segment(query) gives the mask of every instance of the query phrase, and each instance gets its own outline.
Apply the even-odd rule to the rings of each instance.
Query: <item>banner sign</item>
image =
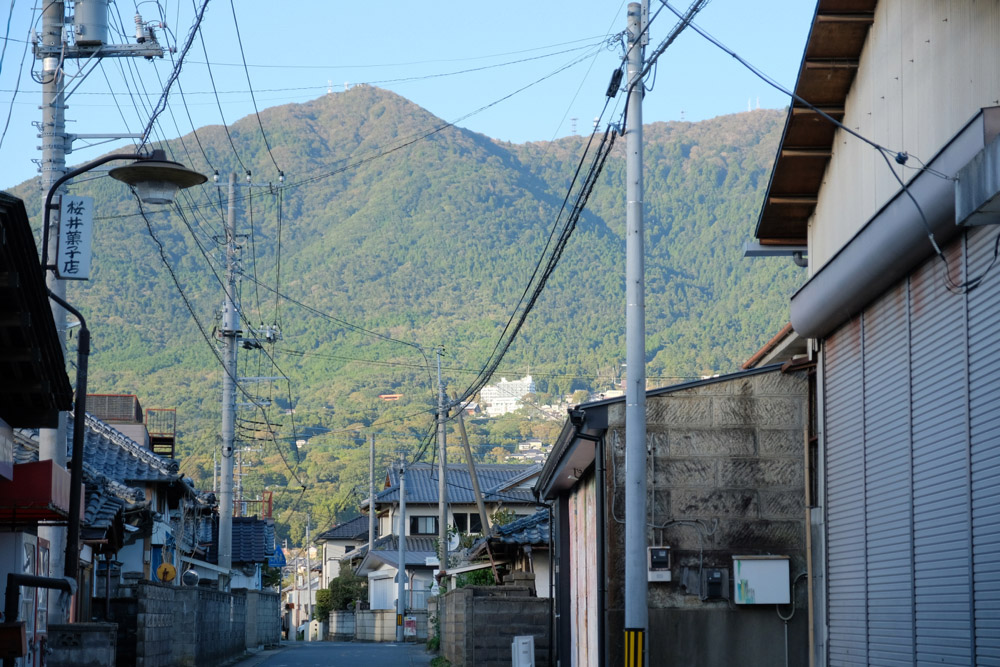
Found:
[[[93,222],[93,205],[94,201],[92,197],[63,195],[60,210],[59,239],[56,266],[56,272],[59,278],[64,279],[86,280],[90,278]]]

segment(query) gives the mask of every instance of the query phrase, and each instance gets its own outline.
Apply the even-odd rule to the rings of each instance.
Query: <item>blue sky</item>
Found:
[[[621,58],[621,46],[602,43],[625,28],[625,4],[619,0],[583,0],[543,3],[509,0],[503,3],[385,2],[210,0],[202,29],[225,120],[231,123],[253,112],[233,19],[233,3],[258,108],[306,101],[360,82],[393,90],[443,119],[497,139],[515,142],[546,140],[589,131],[594,117],[601,111],[610,74]],[[644,100],[644,121],[699,120],[755,107],[782,108],[789,101],[693,32],[687,30],[659,60],[653,87]],[[794,84],[815,3],[810,0],[713,0],[695,22],[789,88]],[[84,79],[68,101],[68,130],[77,133],[140,132],[173,66],[166,57],[161,61],[107,59]],[[31,78],[31,50],[19,70],[27,36],[42,0],[13,0],[8,17],[9,31],[0,72],[0,130],[11,111],[10,124],[0,148],[0,188],[8,188],[34,175],[39,142],[31,122],[39,119],[40,85]],[[179,79],[187,102],[187,113],[176,90],[169,99],[177,124],[168,112],[160,115],[157,137],[169,139],[190,132],[189,111],[196,126],[221,123],[200,40],[195,39]],[[146,21],[166,19],[169,44],[184,45],[194,13],[192,0],[120,1],[112,5],[113,24],[120,20],[132,32],[137,7]],[[650,27],[651,48],[660,42],[675,24],[675,17],[664,8]],[[68,162],[79,163],[126,142],[85,149],[79,142]],[[523,88],[520,92],[480,113],[473,112]],[[671,0],[676,9],[685,10],[689,0]],[[295,165],[282,166],[291,178]],[[651,0],[651,14],[661,5]]]

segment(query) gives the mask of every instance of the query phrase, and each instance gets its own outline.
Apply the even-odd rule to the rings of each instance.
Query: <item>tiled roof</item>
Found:
[[[493,539],[504,543],[516,545],[548,545],[550,536],[549,510],[540,510],[533,515],[521,518],[495,529]]]
[[[232,553],[231,560],[232,564],[243,563],[266,563],[274,553],[275,539],[273,526],[266,521],[253,517],[233,517],[232,522]],[[213,541],[207,552],[206,561],[212,563],[218,563],[218,528],[216,523],[213,527]]]
[[[321,541],[337,539],[358,540],[368,540],[369,517],[363,515],[339,524],[322,533],[317,536],[317,541]]]
[[[84,441],[84,460],[94,469],[113,479],[125,482],[173,482],[181,478],[177,461],[160,456],[147,449],[100,420],[88,414],[85,421],[87,429]],[[72,420],[69,420],[67,431],[68,457],[72,450]]]
[[[437,558],[437,537],[407,536],[405,546],[405,562],[407,566],[426,566],[426,558]],[[393,567],[397,567],[399,543],[397,535],[388,535],[375,541],[373,547],[372,558]],[[340,560],[345,561],[359,559],[364,560],[367,553],[367,544],[359,549],[349,553]],[[353,555],[353,559],[346,557]]]
[[[533,494],[527,489],[508,489],[512,485],[538,472],[541,467],[536,465],[494,464],[482,464],[476,466],[476,473],[485,501],[494,501],[534,502]],[[406,501],[416,503],[438,503],[438,468],[428,463],[417,463],[408,466],[406,476]],[[463,464],[448,464],[447,469],[448,501],[455,504],[473,504],[475,500],[468,468]],[[398,488],[399,482],[398,469],[394,468],[389,471],[389,486],[376,495],[376,504],[398,502]]]

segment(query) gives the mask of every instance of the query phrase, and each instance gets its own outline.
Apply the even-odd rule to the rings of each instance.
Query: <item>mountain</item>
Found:
[[[241,412],[240,435],[250,444],[274,423],[278,439],[258,443],[245,455],[254,472],[245,477],[246,488],[274,487],[283,529],[298,535],[308,508],[318,524],[356,508],[354,487],[368,476],[362,429],[375,425],[382,462],[398,448],[418,449],[433,421],[433,347],[444,346],[443,373],[449,394],[463,391],[488,358],[520,297],[548,238],[587,139],[579,136],[515,146],[449,125],[396,94],[364,85],[305,103],[273,107],[261,113],[274,163],[254,117],[243,118],[229,129],[213,125],[168,143],[175,160],[222,179],[186,193],[176,209],[146,211],[146,220],[120,183],[100,177],[73,188],[96,197],[95,269],[90,282],[69,285],[69,299],[86,313],[95,338],[89,380],[92,393],[137,393],[146,407],[178,407],[183,471],[208,486],[218,431],[221,371],[210,344],[222,299],[221,237],[225,217],[226,173],[239,173],[238,233],[246,235],[242,247],[241,309],[250,324],[278,324],[284,338],[271,348],[240,351],[240,376],[287,376],[291,381],[247,383],[248,392],[271,403],[267,420],[259,413]],[[802,276],[789,260],[744,260],[742,250],[764,191],[785,114],[764,109],[695,123],[656,123],[645,127],[646,290],[648,375],[659,383],[733,369],[785,323],[788,296]],[[508,377],[532,372],[541,396],[608,387],[624,359],[624,140],[615,147],[563,257],[500,368]],[[530,415],[470,425],[473,442],[481,454],[531,433],[544,434],[553,426]],[[14,188],[38,218],[37,181]],[[298,450],[292,440],[311,436],[311,444]],[[379,394],[403,394],[399,401],[383,402]],[[245,185],[244,171],[251,170],[254,187]]]

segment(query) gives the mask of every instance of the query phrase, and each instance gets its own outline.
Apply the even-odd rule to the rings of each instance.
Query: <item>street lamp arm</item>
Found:
[[[43,273],[52,267],[47,265],[48,257],[49,224],[52,198],[57,190],[67,181],[79,175],[87,172],[110,161],[119,160],[127,160],[147,159],[151,156],[135,153],[113,153],[100,157],[62,175],[50,188],[46,195],[43,211],[42,244],[41,253],[41,265]]]

